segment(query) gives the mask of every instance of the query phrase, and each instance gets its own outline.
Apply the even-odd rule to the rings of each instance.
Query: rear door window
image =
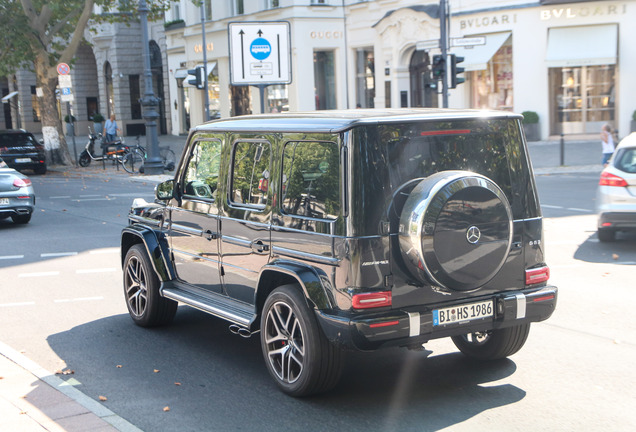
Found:
[[[31,135],[27,134],[4,134],[0,136],[0,149],[4,148],[14,150],[31,150],[35,149],[37,143],[35,139]]]
[[[231,182],[230,193],[230,203],[236,206],[260,208],[264,208],[267,203],[271,169],[271,147],[269,142],[265,141],[238,141],[233,145]]]

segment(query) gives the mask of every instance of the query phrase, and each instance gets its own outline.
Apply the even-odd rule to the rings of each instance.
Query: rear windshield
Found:
[[[36,148],[37,143],[33,136],[28,134],[2,134],[0,137],[0,149],[15,149],[15,150],[23,148],[24,149],[32,149]]]
[[[614,164],[616,168],[624,172],[629,173],[636,173],[636,148],[626,148],[619,150],[615,158],[616,160]]]
[[[408,195],[418,181],[438,172],[450,170],[460,170],[474,172],[488,177],[502,189],[511,205],[515,220],[538,216],[540,212],[534,190],[534,180],[530,174],[529,164],[517,119],[478,119],[474,120],[444,121],[379,125],[366,128],[354,134],[354,152],[361,152],[354,160],[354,178],[364,178],[364,190],[359,191],[367,202],[363,204],[369,218],[369,209],[380,209],[387,214],[391,214],[391,207],[397,202],[396,195]],[[377,218],[382,218],[382,214],[377,214]],[[357,168],[358,161],[363,161]]]

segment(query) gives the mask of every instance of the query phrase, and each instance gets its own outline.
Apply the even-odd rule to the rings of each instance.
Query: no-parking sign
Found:
[[[231,81],[232,85],[287,84],[291,83],[291,57],[290,28],[288,22],[236,22],[229,24],[228,29],[229,34],[230,70]]]

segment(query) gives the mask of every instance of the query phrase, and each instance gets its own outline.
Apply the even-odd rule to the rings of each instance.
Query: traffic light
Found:
[[[445,74],[445,63],[444,59],[442,55],[434,55],[433,57],[432,70],[432,74],[434,79],[438,79],[438,80],[443,78]]]
[[[465,78],[456,76],[464,72],[465,69],[461,67],[457,67],[457,64],[464,61],[464,57],[459,57],[454,54],[450,54],[450,80],[451,78],[450,88],[456,88],[458,84],[465,83]]]
[[[204,66],[200,65],[192,69],[188,70],[188,75],[194,77],[187,80],[189,84],[194,86],[198,89],[203,89],[205,86],[205,70]]]

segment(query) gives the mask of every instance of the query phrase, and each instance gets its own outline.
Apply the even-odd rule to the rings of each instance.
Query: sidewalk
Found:
[[[10,347],[0,342],[0,428],[4,431],[29,432],[118,432],[140,432],[142,431],[111,411],[104,404],[85,395],[70,383],[50,373]]]

